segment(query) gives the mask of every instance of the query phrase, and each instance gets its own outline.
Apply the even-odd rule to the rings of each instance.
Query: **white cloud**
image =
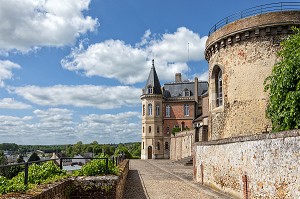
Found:
[[[78,125],[77,131],[82,133],[83,135],[87,135],[91,136],[89,143],[96,138],[113,140],[113,142],[118,143],[132,141],[140,141],[140,134],[141,128],[139,120],[140,113],[136,112],[122,112],[124,113],[112,114],[105,114],[101,115],[93,114],[82,116],[82,123]]]
[[[194,74],[193,77],[198,77],[198,79],[204,81],[208,81],[209,73],[208,69],[207,71],[204,72],[200,74]]]
[[[145,81],[149,72],[151,65],[151,59],[155,56],[155,65],[161,80],[169,81],[173,79],[174,73],[181,72],[183,73],[188,71],[187,61],[198,61],[204,59],[204,53],[206,37],[202,37],[188,29],[181,27],[173,34],[167,33],[164,34],[159,37],[155,36],[151,37],[151,31],[147,30],[142,38],[140,43],[138,43],[133,46],[122,41],[118,40],[109,40],[99,43],[93,44],[86,48],[81,43],[78,48],[73,49],[71,53],[60,62],[65,69],[72,71],[80,72],[87,76],[98,76],[116,79],[122,83],[128,84],[132,84]],[[189,57],[188,54],[188,42],[189,44]]]
[[[141,93],[141,89],[136,88],[127,86],[119,86],[111,87],[105,86],[83,85],[77,86],[55,85],[57,86],[49,87],[28,86],[22,87],[10,87],[9,91],[17,94],[28,100],[33,103],[44,106],[52,106],[69,105],[77,107],[92,107],[100,109],[110,109],[119,108],[123,106],[137,106],[140,102],[139,97]]]
[[[75,143],[78,141],[82,141],[85,143],[90,143],[95,140],[101,143],[116,143],[125,142],[140,141],[140,133],[141,129],[139,116],[141,114],[137,112],[125,112],[114,114],[98,114],[82,115],[79,122],[75,122],[73,116],[73,111],[67,109],[49,108],[50,109],[42,110],[38,109],[33,112],[35,117],[30,116],[20,117],[8,116],[0,115],[0,136],[2,142],[15,142],[19,144],[60,144]]]
[[[98,20],[94,19],[89,16],[84,16],[83,11],[87,10],[90,3],[90,0],[41,0],[14,0],[12,1],[0,0],[0,51],[5,52],[15,50],[26,52],[37,47],[46,46],[53,46],[58,47],[66,45],[73,44],[78,36],[89,31],[94,31],[98,25]]]
[[[8,79],[12,79],[13,75],[12,70],[15,69],[19,69],[21,68],[20,65],[17,64],[7,60],[0,60],[0,87],[4,87],[5,83],[4,85],[4,80]]]
[[[150,41],[150,45],[147,50],[151,52],[156,56],[164,60],[171,62],[185,62],[189,60],[192,61],[198,61],[204,59],[204,55],[205,45],[207,37],[206,36],[201,38],[199,35],[184,27],[179,27],[176,32],[172,34],[168,33],[162,35],[161,39],[155,40]]]
[[[31,108],[31,105],[25,104],[26,103],[16,101],[12,98],[2,98],[4,99],[0,99],[0,109],[27,109]]]

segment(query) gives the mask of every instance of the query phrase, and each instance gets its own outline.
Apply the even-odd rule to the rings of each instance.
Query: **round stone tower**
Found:
[[[268,102],[268,95],[264,90],[264,81],[266,77],[270,75],[274,65],[278,60],[277,53],[280,48],[280,42],[289,34],[293,34],[292,26],[299,26],[300,22],[300,11],[285,11],[264,13],[244,18],[228,23],[230,18],[223,19],[224,25],[220,23],[213,27],[206,43],[205,57],[209,64],[209,139],[212,140],[247,135],[264,133],[271,130],[271,124],[270,120],[266,118],[266,106]]]

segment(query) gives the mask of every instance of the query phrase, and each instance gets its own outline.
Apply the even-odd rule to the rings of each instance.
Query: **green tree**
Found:
[[[83,148],[83,144],[82,141],[78,141],[73,147],[74,155],[82,154],[84,152]]]
[[[278,131],[294,129],[298,129],[300,126],[300,29],[296,28],[292,28],[295,34],[290,36],[281,43],[281,49],[278,53],[280,60],[274,67],[270,76],[266,78],[265,83],[265,91],[269,91],[269,101],[266,112],[267,113],[267,117],[271,119],[273,128],[274,131]]]
[[[3,151],[0,151],[0,165],[7,165],[8,163],[7,158],[4,154]],[[3,168],[0,168],[0,176],[4,176],[6,177],[7,172],[8,174],[9,168],[7,167]]]

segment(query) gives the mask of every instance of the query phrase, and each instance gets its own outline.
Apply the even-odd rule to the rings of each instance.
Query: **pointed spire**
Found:
[[[152,65],[148,78],[145,88],[143,91],[143,94],[162,94],[161,87],[158,76],[157,75],[154,64],[154,58],[152,61]]]

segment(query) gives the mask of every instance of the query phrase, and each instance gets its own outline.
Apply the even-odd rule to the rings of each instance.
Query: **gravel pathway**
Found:
[[[192,166],[186,166],[182,165],[170,160],[130,160],[130,170],[127,178],[124,196],[125,199],[186,199],[184,198],[193,199],[212,199],[217,198],[224,199],[231,198],[224,195],[216,192],[206,187],[201,186],[193,181],[193,173]]]

